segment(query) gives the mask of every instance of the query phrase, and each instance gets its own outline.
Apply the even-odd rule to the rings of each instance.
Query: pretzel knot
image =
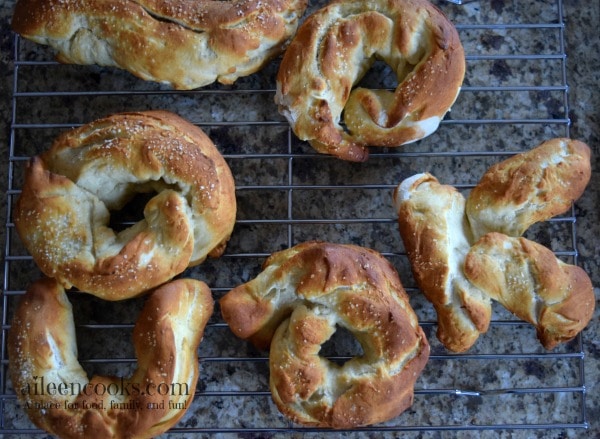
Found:
[[[318,151],[351,161],[365,161],[368,157],[367,146],[398,146],[421,139],[437,129],[441,120],[457,98],[465,73],[465,60],[464,51],[455,28],[440,10],[425,0],[381,0],[359,1],[336,0],[307,18],[298,30],[284,55],[277,77],[276,101],[282,114],[288,119],[296,135],[302,140],[306,140]],[[388,64],[397,76],[398,84],[394,91],[360,88],[352,89],[370,68],[375,59],[381,59]],[[342,112],[345,126],[341,125]]]
[[[381,422],[396,416],[412,404],[414,383],[428,360],[429,346],[395,270],[381,255],[371,250],[349,245],[309,242],[272,254],[264,264],[263,271],[253,280],[230,291],[219,301],[223,317],[237,336],[251,341],[260,348],[270,347],[270,386],[273,398],[280,411],[295,421],[303,424],[336,428],[349,428]],[[341,365],[319,355],[322,346],[334,333],[337,327],[345,328],[359,341],[364,354],[352,358]]]
[[[118,300],[138,295],[167,281],[184,271],[188,266],[200,263],[209,255],[216,257],[221,255],[234,226],[236,210],[234,182],[229,167],[210,139],[198,128],[173,114],[161,111],[116,114],[66,132],[57,138],[49,150],[32,159],[27,169],[22,192],[15,206],[14,220],[17,232],[35,261],[46,275],[55,278],[67,288],[74,286],[81,290],[108,300]],[[144,218],[121,230],[114,230],[111,224],[111,211],[117,213],[138,194],[151,195],[143,210]]]
[[[595,303],[593,288],[588,275],[579,267],[562,262],[548,248],[520,236],[532,225],[566,211],[583,192],[591,176],[590,149],[585,143],[556,137],[525,153],[516,155],[491,167],[466,198],[452,186],[440,184],[432,174],[424,173],[407,178],[395,189],[394,200],[398,214],[399,228],[418,286],[435,307],[438,318],[438,338],[448,349],[459,352],[468,350],[487,329],[491,320],[491,300],[495,300],[519,318],[535,326],[539,340],[545,348],[550,349],[575,337],[591,319]]]
[[[122,68],[143,79],[164,83],[179,89],[194,89],[217,81],[229,85],[239,78],[254,73],[282,52],[287,41],[296,30],[300,19],[306,7],[306,0],[242,0],[228,1],[206,0],[80,0],[74,1],[52,0],[18,0],[12,22],[13,29],[24,37],[41,44],[46,44],[58,51],[58,61],[86,65],[93,64]]]
[[[123,378],[95,375],[90,380],[77,359],[77,346],[72,307],[62,286],[53,279],[46,278],[33,283],[23,297],[15,313],[8,339],[9,365],[12,382],[21,403],[34,423],[48,432],[63,438],[146,438],[158,435],[167,430],[181,418],[193,399],[198,378],[197,350],[202,338],[204,329],[213,309],[213,302],[210,290],[206,284],[192,279],[180,279],[164,285],[149,294],[133,329],[133,341],[138,362],[136,370],[130,378]]]

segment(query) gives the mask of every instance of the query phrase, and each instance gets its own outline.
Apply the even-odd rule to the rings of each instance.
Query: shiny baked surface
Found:
[[[192,89],[208,85],[216,81],[227,84],[257,71],[283,50],[284,45],[295,31],[306,6],[305,0],[274,0],[198,1],[180,0],[176,1],[154,0],[133,1],[129,0],[78,0],[65,2],[61,0],[22,0],[16,4],[11,27],[24,37],[56,49],[60,62],[88,65],[93,64],[123,68],[145,80],[155,81],[180,89]]]

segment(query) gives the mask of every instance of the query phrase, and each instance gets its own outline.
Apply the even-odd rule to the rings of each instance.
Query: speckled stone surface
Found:
[[[395,426],[413,428],[402,437],[447,438],[454,437],[525,438],[600,437],[600,309],[582,335],[588,430],[559,425],[580,423],[582,393],[568,390],[581,385],[581,374],[578,342],[566,344],[549,353],[541,349],[530,326],[518,323],[499,306],[494,306],[494,324],[466,356],[449,355],[435,338],[435,312],[416,290],[397,230],[390,192],[395,184],[417,172],[430,171],[446,184],[454,184],[467,191],[490,165],[511,152],[529,149],[546,138],[568,134],[589,144],[593,150],[592,179],[583,197],[575,204],[577,262],[590,274],[598,298],[600,282],[600,145],[600,43],[597,28],[600,17],[599,2],[493,0],[457,5],[436,1],[457,25],[468,57],[465,87],[445,123],[430,137],[405,148],[404,156],[377,149],[368,163],[352,164],[317,155],[292,135],[273,103],[274,78],[277,68],[277,59],[260,72],[229,87],[214,85],[197,92],[171,93],[168,89],[138,80],[127,73],[98,67],[62,66],[51,63],[53,51],[22,40],[19,59],[45,63],[19,66],[16,129],[11,130],[14,69],[14,37],[9,26],[14,0],[0,3],[0,139],[2,199],[0,218],[6,224],[7,203],[12,203],[21,184],[24,159],[42,150],[63,129],[115,111],[158,108],[171,110],[202,126],[226,156],[238,185],[238,223],[223,259],[209,261],[185,273],[209,282],[216,299],[258,273],[266,254],[312,238],[359,244],[385,253],[396,266],[432,345],[432,359],[418,381],[414,405],[399,417],[368,431],[335,433],[342,437],[380,437]],[[216,310],[199,351],[202,370],[198,396],[175,430],[163,436],[170,438],[199,437],[210,433],[190,433],[190,429],[229,429],[230,433],[215,433],[215,437],[324,437],[328,432],[303,430],[280,415],[269,398],[267,354],[232,336]],[[135,365],[129,337],[141,300],[110,304],[77,293],[73,297],[79,340],[79,356],[89,373],[127,375]],[[4,262],[6,331],[18,295],[39,272],[22,247],[12,226],[1,230],[0,242],[10,241],[9,260]],[[572,225],[569,212],[557,220],[534,226],[526,235],[552,249],[566,261],[573,261]],[[3,399],[0,428],[7,437],[45,437],[35,430],[12,396]],[[323,348],[335,355],[355,355],[357,347],[342,336]],[[365,78],[365,85],[393,87],[394,79],[382,65],[377,72]],[[564,73],[569,90],[568,128],[565,120]],[[519,428],[529,424],[557,424],[554,429]],[[565,29],[552,25],[560,21],[558,5],[563,5]],[[561,39],[566,45],[566,71],[562,71]],[[7,165],[11,141],[15,145],[13,167]],[[0,393],[13,393],[9,379]],[[548,26],[512,26],[547,22]],[[6,373],[7,361],[3,352],[2,374]],[[506,423],[517,428],[492,428]]]

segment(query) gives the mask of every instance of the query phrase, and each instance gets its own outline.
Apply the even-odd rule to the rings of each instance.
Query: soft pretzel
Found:
[[[133,329],[133,341],[138,361],[137,368],[130,378],[94,376],[90,380],[78,361],[75,328],[71,304],[61,285],[53,279],[45,278],[32,284],[22,299],[15,313],[8,339],[9,365],[13,384],[19,400],[33,422],[39,427],[60,438],[151,438],[167,430],[181,418],[193,399],[198,376],[197,350],[206,324],[213,311],[213,302],[210,290],[203,282],[187,279],[181,279],[163,285],[149,295]]]
[[[521,236],[532,224],[549,219],[568,210],[574,201],[582,195],[591,176],[590,157],[590,148],[583,142],[565,138],[555,138],[544,142],[530,151],[516,155],[490,167],[470,193],[466,205],[466,210],[475,240],[491,231],[500,232],[513,237]]]
[[[404,180],[396,189],[394,199],[398,214],[400,231],[416,282],[427,299],[434,305],[438,318],[437,338],[449,349],[456,352],[465,351],[473,345],[481,333],[487,332],[491,317],[491,300],[467,280],[463,273],[464,259],[471,245],[471,234],[464,211],[465,207],[465,197],[452,186],[440,184],[434,176],[428,173],[422,173]]]
[[[220,301],[222,315],[236,336],[250,340],[262,349],[270,346],[270,385],[274,401],[281,412],[296,422],[308,425],[337,428],[350,428],[384,421],[398,415],[412,404],[414,383],[428,360],[429,346],[395,270],[381,255],[371,250],[355,246],[317,242],[307,242],[271,255],[256,278],[231,290]],[[347,328],[361,343],[364,354],[339,365],[319,355],[320,348],[336,330],[336,326]]]
[[[500,233],[490,232],[472,246],[465,259],[464,270],[467,279],[491,298],[500,303],[519,318],[532,324],[536,327],[538,337],[545,348],[552,349],[558,344],[572,339],[585,327],[592,317],[595,305],[595,298],[591,281],[583,269],[577,266],[564,263],[557,258],[552,251],[543,246],[525,238],[514,238]]]
[[[418,140],[433,133],[458,96],[465,72],[464,51],[455,28],[442,12],[426,0],[335,0],[307,18],[293,38],[283,58],[277,77],[276,101],[280,111],[289,121],[296,135],[302,140],[306,140],[318,151],[351,161],[365,161],[368,157],[367,146],[397,146]],[[385,61],[397,75],[398,85],[394,91],[359,88],[352,89],[369,69],[376,57]],[[340,123],[342,112],[345,126]]]
[[[590,177],[589,148],[584,143],[563,139],[552,139],[523,154],[516,155],[492,167],[466,199],[453,187],[440,184],[436,178],[427,173],[415,175],[402,181],[395,190],[394,201],[397,210],[399,228],[417,285],[434,306],[438,316],[438,338],[450,351],[461,352],[468,350],[488,327],[491,317],[491,300],[498,301],[518,317],[536,325],[541,343],[550,350],[559,342],[570,340],[587,325],[592,314],[572,304],[580,299],[589,307],[590,297],[589,278],[581,269],[560,262],[550,250],[542,251],[539,244],[519,241],[525,250],[518,253],[502,247],[510,245],[507,234],[524,232],[532,223],[562,212],[582,193]],[[562,296],[559,302],[535,289],[530,290],[528,298],[512,296],[522,294],[508,286],[493,286],[503,274],[498,267],[496,273],[486,276],[484,266],[492,270],[492,257],[499,257],[496,266],[512,270],[510,276],[533,276],[535,280],[528,281],[529,286],[561,281],[556,287]],[[523,310],[531,305],[535,308],[529,314]],[[561,315],[571,320],[558,323]],[[494,237],[494,230],[505,238]],[[570,283],[568,276],[577,280]],[[570,275],[558,275],[559,271]],[[504,292],[494,291],[501,287]]]
[[[229,85],[240,77],[256,72],[282,51],[286,42],[295,31],[306,6],[306,0],[240,0],[228,1],[206,0],[65,0],[19,0],[16,5],[12,22],[13,29],[26,38],[52,47],[58,51],[58,61],[84,65],[93,64],[123,68],[145,80],[157,81],[181,89],[193,89],[217,81]]]
[[[21,194],[15,205],[14,220],[16,229],[35,262],[47,276],[56,278],[67,288],[73,287],[108,300],[117,300],[138,295],[170,279],[192,265],[202,262],[208,256],[220,256],[234,227],[236,208],[234,181],[226,162],[209,138],[198,128],[173,114],[161,111],[116,114],[66,132],[59,136],[49,150],[33,158],[28,166]],[[119,210],[137,193],[155,193],[144,208],[144,219],[118,232],[110,228],[110,212]]]

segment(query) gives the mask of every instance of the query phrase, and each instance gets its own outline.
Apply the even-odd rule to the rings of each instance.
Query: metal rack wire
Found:
[[[127,73],[98,67],[66,66],[52,61],[52,52],[14,36],[14,70],[8,170],[6,241],[4,251],[0,380],[0,434],[41,435],[19,407],[7,373],[6,340],[15,304],[30,282],[41,274],[22,246],[11,222],[12,207],[19,194],[24,164],[29,157],[45,149],[60,131],[112,112],[156,108],[173,110],[204,129],[224,154],[235,176],[239,208],[236,228],[224,256],[185,272],[208,282],[216,299],[257,274],[261,263],[271,252],[311,239],[349,242],[377,249],[395,264],[432,344],[431,360],[417,384],[414,406],[393,421],[359,430],[365,434],[480,430],[584,429],[588,427],[585,409],[584,357],[581,337],[548,353],[538,345],[532,328],[495,306],[492,327],[469,353],[458,355],[447,352],[435,339],[435,314],[415,286],[396,226],[396,217],[391,204],[391,192],[401,180],[417,172],[430,171],[443,181],[467,192],[491,164],[549,138],[569,135],[569,115],[562,1],[535,1],[527,10],[508,1],[500,11],[484,1],[460,5],[438,2],[458,28],[467,54],[467,75],[460,97],[438,131],[427,139],[401,149],[374,149],[367,164],[352,164],[319,155],[296,139],[272,102],[277,60],[262,71],[231,86],[216,85],[189,92],[175,91],[135,79]],[[320,429],[302,427],[286,421],[269,401],[267,355],[232,336],[217,311],[209,323],[199,354],[202,373],[194,402],[180,423],[168,433],[225,433],[261,436],[279,433],[326,433]],[[89,296],[73,295],[81,362],[90,373],[128,373],[136,364],[128,340],[142,299],[118,303],[104,303]],[[577,264],[575,211],[533,227],[527,235],[552,249],[562,260]],[[389,86],[390,72],[378,65],[364,80],[366,85]],[[327,347],[329,355],[342,361],[355,354],[341,339]]]

